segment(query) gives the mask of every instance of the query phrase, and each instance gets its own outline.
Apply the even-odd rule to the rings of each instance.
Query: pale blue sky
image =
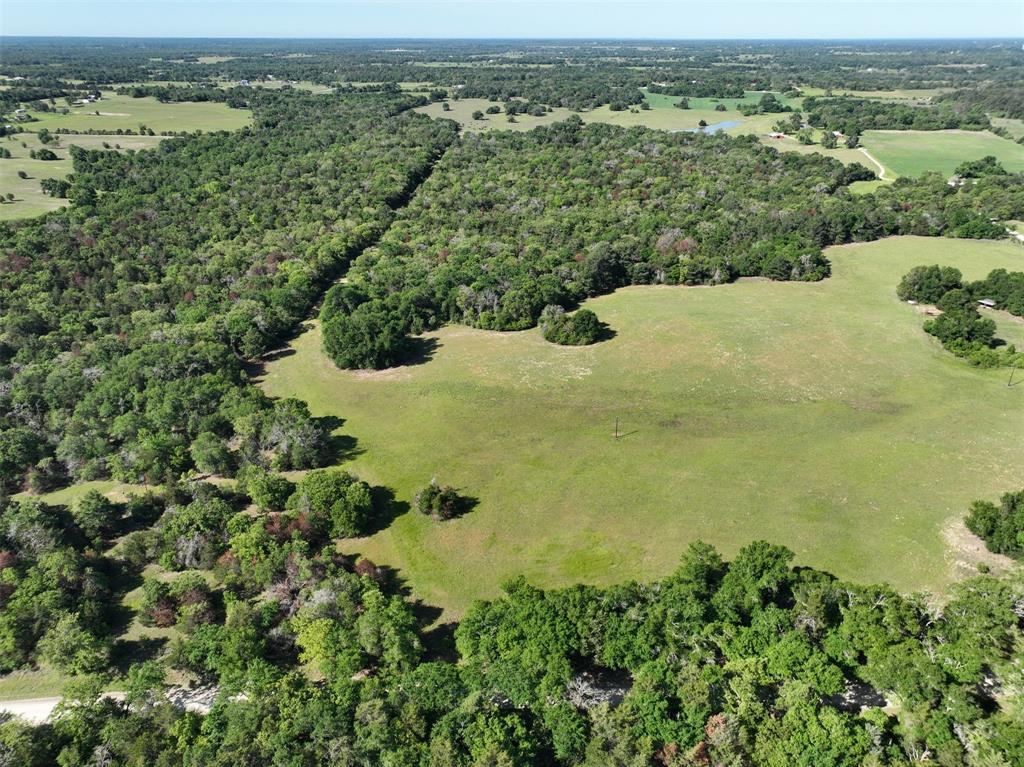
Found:
[[[658,1],[626,2],[619,0],[491,0],[439,2],[435,0],[341,0],[314,2],[295,0],[0,0],[0,35],[203,37],[306,37],[329,38],[385,37],[399,38],[532,37],[703,39],[712,38],[799,38],[1024,37],[1024,0],[1002,0],[974,2],[931,0],[786,2],[777,0]]]

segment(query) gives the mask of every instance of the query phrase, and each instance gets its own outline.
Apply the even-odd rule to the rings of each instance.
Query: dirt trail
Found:
[[[879,179],[883,180],[887,179],[885,168],[880,162],[869,153],[867,149],[863,147],[859,147],[859,151],[863,153],[870,161],[876,165],[879,171]]]
[[[0,716],[7,714],[20,717],[33,724],[40,724],[48,720],[61,699],[60,697],[47,697],[43,698],[0,700]],[[172,687],[166,691],[165,696],[168,701],[179,708],[200,713],[209,713],[218,692],[217,687],[200,687],[194,688]],[[121,692],[106,692],[102,697],[123,701],[125,693]]]

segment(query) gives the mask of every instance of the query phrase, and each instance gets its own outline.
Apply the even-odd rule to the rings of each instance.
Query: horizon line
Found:
[[[299,41],[395,41],[430,42],[439,41],[560,42],[564,41],[621,42],[799,42],[807,41],[828,42],[955,41],[1011,41],[1024,43],[1024,36],[993,36],[975,35],[963,37],[932,36],[852,37],[680,37],[642,37],[558,36],[544,37],[522,36],[455,36],[407,37],[371,36],[349,37],[282,36],[206,36],[114,35],[0,34],[0,40],[17,39],[115,40],[266,40]]]

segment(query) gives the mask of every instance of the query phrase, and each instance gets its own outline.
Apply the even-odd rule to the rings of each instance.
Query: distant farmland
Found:
[[[1009,172],[1024,172],[1024,146],[987,132],[953,130],[949,131],[867,131],[862,138],[863,145],[888,169],[901,176],[917,176],[927,171],[936,171],[948,176],[952,175],[958,165],[965,161],[976,160],[988,155],[995,156]]]

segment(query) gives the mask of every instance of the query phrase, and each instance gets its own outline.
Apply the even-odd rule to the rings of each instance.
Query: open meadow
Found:
[[[31,159],[30,152],[44,147],[34,133],[21,133],[0,138],[0,147],[10,151],[12,157],[0,160],[0,194],[15,194],[14,202],[0,205],[0,221],[33,217],[62,207],[69,202],[65,199],[52,197],[41,192],[40,182],[47,178],[66,178],[73,170],[68,147],[75,145],[88,149],[110,149],[114,151],[138,150],[155,147],[163,137],[130,136],[61,135],[45,146],[58,156],[58,160],[43,160]],[[17,174],[23,170],[28,177],[23,179]]]
[[[449,100],[450,111],[445,112],[441,103],[436,102],[415,110],[434,117],[453,119],[466,131],[479,132],[490,130],[529,130],[535,127],[563,120],[576,113],[585,122],[601,122],[627,127],[640,126],[669,131],[697,130],[702,120],[712,129],[719,129],[734,135],[750,133],[767,133],[773,124],[786,115],[772,114],[745,116],[738,111],[739,104],[754,104],[761,98],[761,92],[750,92],[742,99],[689,98],[690,108],[684,110],[675,106],[682,97],[645,92],[644,97],[650,109],[630,109],[613,111],[607,104],[592,110],[577,112],[564,108],[557,108],[543,116],[516,115],[516,123],[509,123],[505,114],[485,115],[483,120],[472,119],[475,111],[486,112],[487,108],[501,103],[478,98]],[[781,102],[798,106],[801,101],[780,98]],[[715,111],[718,104],[725,106],[726,111]]]
[[[30,112],[38,121],[24,124],[25,129],[36,131],[44,127],[52,131],[63,129],[83,131],[95,130],[99,131],[138,130],[141,124],[157,132],[170,131],[202,131],[235,130],[251,123],[251,112],[243,109],[234,109],[220,102],[198,102],[162,103],[151,97],[136,98],[111,93],[95,104],[71,106],[68,114],[53,112]]]
[[[948,176],[953,175],[956,167],[965,161],[976,160],[988,155],[995,156],[1010,173],[1024,171],[1024,146],[984,131],[947,130],[943,131],[874,131],[864,132],[861,141],[863,146],[894,175],[905,176],[917,176],[927,171],[936,171]]]
[[[611,340],[581,349],[545,343],[538,330],[500,334],[458,326],[430,334],[438,348],[423,364],[377,372],[339,371],[324,357],[315,323],[266,369],[262,384],[269,395],[302,397],[316,414],[344,418],[343,433],[357,439],[356,458],[345,465],[368,481],[393,487],[404,503],[435,476],[479,501],[463,518],[441,524],[409,511],[371,538],[344,541],[341,547],[395,568],[419,597],[457,617],[477,598],[495,596],[502,581],[521,572],[539,585],[618,582],[667,574],[688,542],[703,538],[729,555],[757,537],[780,542],[796,551],[798,562],[866,582],[887,581],[904,590],[941,589],[974,567],[959,520],[973,498],[992,498],[1024,482],[1024,387],[1006,387],[1006,372],[977,370],[946,352],[922,330],[921,311],[896,300],[895,285],[913,265],[953,264],[974,280],[995,267],[1024,267],[1024,250],[1015,244],[908,237],[830,249],[834,276],[820,283],[774,283],[756,279],[718,287],[632,287],[586,302],[617,334]]]

